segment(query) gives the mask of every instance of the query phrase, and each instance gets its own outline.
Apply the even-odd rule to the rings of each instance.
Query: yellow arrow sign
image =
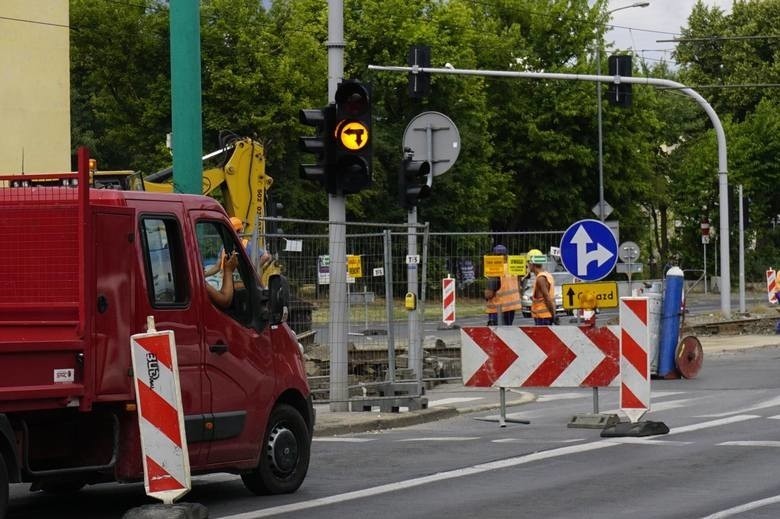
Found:
[[[614,308],[618,307],[619,302],[617,282],[596,282],[592,283],[584,283],[562,284],[563,306],[566,309],[584,309],[607,308]]]
[[[338,139],[344,147],[350,150],[356,151],[361,149],[367,145],[369,138],[369,132],[366,126],[356,120],[342,123],[338,128],[337,133]]]

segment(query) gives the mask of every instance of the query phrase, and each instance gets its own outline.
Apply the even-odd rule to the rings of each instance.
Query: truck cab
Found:
[[[10,257],[0,282],[4,296],[0,304],[0,519],[6,515],[9,483],[30,482],[33,490],[71,491],[96,482],[143,480],[139,431],[131,364],[130,335],[146,331],[147,316],[153,316],[158,330],[174,331],[190,464],[193,473],[226,472],[240,473],[246,487],[258,494],[294,492],[302,483],[307,472],[314,417],[300,345],[285,321],[288,292],[284,278],[275,275],[263,288],[223,208],[210,197],[89,188],[86,167],[65,186],[12,187],[9,180],[0,190],[0,248]],[[225,251],[238,251],[234,296],[228,308],[221,309],[210,301],[205,284],[221,282],[204,276],[204,269]]]

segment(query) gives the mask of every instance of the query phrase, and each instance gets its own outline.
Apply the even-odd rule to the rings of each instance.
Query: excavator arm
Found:
[[[255,225],[259,222],[257,232],[257,244],[260,249],[266,250],[265,237],[265,226],[266,194],[273,182],[272,178],[266,174],[264,148],[260,143],[250,138],[242,138],[232,137],[221,149],[202,157],[204,164],[215,159],[222,160],[216,167],[205,168],[202,174],[202,194],[212,196],[220,200],[228,215],[238,217],[244,224],[244,236],[254,235]],[[173,168],[168,168],[147,176],[143,180],[143,190],[153,192],[174,192],[174,186],[172,182]],[[268,278],[272,275],[280,272],[280,266],[274,261],[269,265],[264,266],[261,273],[261,281],[267,286]]]

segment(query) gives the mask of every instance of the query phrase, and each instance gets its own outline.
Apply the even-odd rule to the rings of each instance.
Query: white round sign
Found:
[[[618,248],[618,255],[620,259],[624,262],[629,263],[635,263],[640,256],[640,248],[635,242],[627,241],[621,244]]]

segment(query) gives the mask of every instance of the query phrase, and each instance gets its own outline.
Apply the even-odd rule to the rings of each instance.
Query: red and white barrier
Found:
[[[772,304],[777,304],[778,302],[777,294],[776,277],[776,271],[771,268],[766,271],[768,301]]]
[[[154,321],[149,317],[149,332],[131,336],[131,351],[141,442],[146,494],[169,504],[189,491],[191,487],[189,459],[185,434],[177,358],[173,331],[158,332],[154,330]]]
[[[442,279],[442,322],[447,327],[452,327],[455,322],[455,305],[456,299],[455,284],[455,280],[449,276],[446,278]]]
[[[603,387],[617,386],[619,370],[619,328],[615,326],[597,328],[568,326],[536,326],[518,327],[501,326],[497,327],[466,327],[461,329],[461,346],[462,368],[464,385],[475,387]]]
[[[649,311],[649,299],[645,297],[625,297],[620,300],[619,316],[620,320],[620,390],[619,394],[620,408],[628,417],[635,424],[650,408],[650,358],[651,330],[648,325]]]

